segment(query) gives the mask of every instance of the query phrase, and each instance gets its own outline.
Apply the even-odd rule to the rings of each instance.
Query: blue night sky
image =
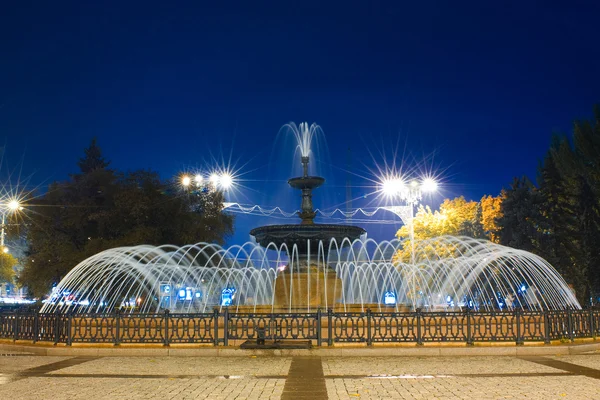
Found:
[[[120,169],[153,169],[166,178],[200,167],[233,163],[240,172],[241,185],[229,200],[282,208],[291,211],[299,206],[299,198],[286,188],[285,179],[291,175],[293,148],[276,139],[280,127],[287,122],[317,122],[324,130],[329,151],[320,151],[316,169],[329,183],[316,194],[315,204],[324,208],[345,203],[347,181],[352,188],[353,207],[381,204],[365,195],[372,192],[375,166],[406,160],[406,169],[436,170],[443,182],[442,191],[431,202],[459,195],[478,200],[483,194],[496,194],[516,176],[535,176],[536,166],[548,147],[552,132],[570,132],[573,119],[590,117],[594,103],[600,103],[599,1],[545,2],[521,1],[495,2],[315,2],[106,2],[41,2],[15,1],[3,4],[0,19],[0,145],[5,145],[4,171],[20,167],[30,186],[45,188],[50,181],[66,179],[94,135],[114,167]],[[238,217],[237,232],[230,242],[245,242],[250,227],[283,221],[245,215]],[[389,238],[399,226],[364,225],[376,239]]]

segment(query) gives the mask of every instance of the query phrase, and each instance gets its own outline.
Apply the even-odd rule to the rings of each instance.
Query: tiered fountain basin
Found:
[[[258,244],[266,248],[282,248],[282,245],[295,252],[290,257],[297,257],[300,259],[307,259],[309,254],[315,262],[317,257],[326,258],[328,255],[328,246],[332,240],[346,246],[359,238],[367,232],[361,227],[346,225],[324,224],[288,224],[284,225],[268,225],[253,229],[250,232]]]

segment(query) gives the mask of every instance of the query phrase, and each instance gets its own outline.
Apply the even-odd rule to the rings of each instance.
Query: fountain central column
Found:
[[[274,307],[282,309],[309,309],[319,307],[333,307],[342,298],[342,283],[334,270],[327,265],[330,241],[334,240],[339,244],[345,243],[344,238],[354,240],[365,232],[361,227],[327,224],[316,224],[314,220],[316,213],[314,209],[312,198],[312,191],[324,184],[325,179],[318,176],[310,176],[308,171],[309,157],[305,155],[301,157],[303,172],[302,176],[289,179],[288,184],[293,188],[301,191],[301,201],[300,210],[297,214],[301,220],[300,224],[276,225],[265,226],[254,229],[250,232],[262,246],[267,247],[273,244],[279,246],[286,245],[288,249],[289,265],[277,274],[274,287]]]

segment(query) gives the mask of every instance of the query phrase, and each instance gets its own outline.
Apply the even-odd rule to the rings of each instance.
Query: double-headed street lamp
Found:
[[[414,209],[421,199],[424,193],[432,193],[436,191],[438,187],[437,182],[431,178],[424,178],[421,181],[414,179],[407,183],[400,177],[386,178],[381,180],[381,191],[387,197],[393,200],[398,199],[405,202],[406,206],[398,206],[384,207],[385,209],[394,213],[401,218],[404,224],[409,226],[409,238],[411,245],[411,263],[413,275],[413,291],[413,307],[416,300],[416,273],[415,266],[416,262],[415,257],[414,223]]]

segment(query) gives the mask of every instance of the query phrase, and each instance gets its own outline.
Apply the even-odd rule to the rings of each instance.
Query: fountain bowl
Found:
[[[319,243],[330,243],[333,238],[338,243],[349,244],[360,237],[367,232],[363,228],[356,226],[328,224],[308,224],[304,225],[290,224],[285,225],[269,225],[256,228],[251,230],[250,234],[255,237],[257,243],[264,247],[271,245],[275,245],[279,248],[285,243],[290,250],[296,244],[298,253],[301,257],[308,254],[315,255],[319,252]],[[321,252],[326,258],[328,249],[324,248]]]

